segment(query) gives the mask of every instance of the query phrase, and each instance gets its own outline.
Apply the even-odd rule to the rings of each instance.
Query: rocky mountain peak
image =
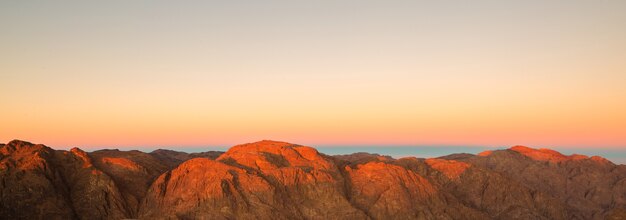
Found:
[[[235,163],[246,167],[261,170],[265,170],[278,169],[284,167],[310,167],[318,169],[330,169],[334,166],[328,159],[323,157],[316,149],[309,147],[283,142],[265,140],[263,141],[239,145],[233,147],[216,159],[228,163],[236,162]]]
[[[515,146],[508,149],[510,150],[519,153],[525,156],[534,160],[541,161],[547,161],[553,163],[568,161],[575,161],[588,160],[599,162],[610,162],[604,158],[597,156],[589,157],[584,155],[576,154],[569,155],[564,155],[557,151],[550,149],[545,148],[541,148],[537,149],[523,146]],[[485,152],[478,155],[485,156]]]
[[[57,150],[23,141],[13,141],[0,148],[0,217],[11,219],[235,219],[624,219],[626,211],[626,166],[616,165],[601,157],[578,155],[564,155],[554,150],[515,146],[509,149],[488,151],[476,155],[458,154],[426,159],[411,157],[396,159],[387,156],[365,153],[335,156],[323,155],[313,148],[285,142],[266,140],[234,146],[226,152],[187,153],[168,150],[159,150],[148,153],[137,151],[101,150],[88,153],[76,147],[68,151]]]

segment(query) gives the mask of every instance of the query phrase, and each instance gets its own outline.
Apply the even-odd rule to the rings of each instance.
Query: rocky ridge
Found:
[[[310,147],[275,141],[264,141],[234,146],[226,152],[210,152],[190,154],[168,150],[158,150],[148,153],[136,151],[102,150],[87,153],[77,148],[68,151],[52,149],[43,145],[16,140],[0,146],[0,217],[10,219],[122,219],[126,218],[147,219],[626,219],[626,166],[614,164],[604,158],[579,155],[564,155],[552,150],[516,146],[509,149],[483,152],[477,155],[461,154],[425,159],[412,157],[397,159],[386,156],[364,153],[334,156],[325,155]]]

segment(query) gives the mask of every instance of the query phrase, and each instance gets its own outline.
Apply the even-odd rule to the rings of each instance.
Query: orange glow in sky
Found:
[[[0,143],[21,139],[54,146],[110,147],[121,146],[204,146],[229,145],[265,139],[273,139],[311,145],[463,145],[508,146],[513,145],[626,148],[626,12],[626,1],[494,1],[457,3],[406,1],[393,2],[381,1],[251,1],[246,4],[226,2],[198,2],[186,4],[163,1],[75,2],[70,5],[54,2],[4,1],[0,6]]]

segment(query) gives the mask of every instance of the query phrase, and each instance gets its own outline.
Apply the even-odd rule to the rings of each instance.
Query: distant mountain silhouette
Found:
[[[626,219],[626,166],[614,164],[604,158],[579,155],[567,156],[552,150],[516,146],[506,150],[487,151],[479,154],[455,154],[437,158],[424,159],[411,157],[398,159],[369,153],[333,156],[322,154],[310,147],[269,140],[235,146],[224,152],[187,153],[161,149],[148,153],[136,151],[102,150],[88,153],[76,148],[69,151],[52,149],[43,145],[16,140],[0,146],[0,219],[123,219],[127,218],[148,219]]]

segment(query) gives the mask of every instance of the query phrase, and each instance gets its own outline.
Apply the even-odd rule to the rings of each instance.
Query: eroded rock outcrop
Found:
[[[626,214],[626,166],[614,164],[604,158],[579,155],[565,155],[549,149],[536,149],[518,146],[505,150],[486,151],[477,155],[456,154],[438,158],[423,159],[411,157],[396,159],[387,156],[365,153],[335,156],[322,155],[314,148],[276,141],[264,141],[234,146],[226,152],[185,153],[161,149],[150,153],[135,151],[103,150],[87,153],[77,148],[65,151],[16,140],[0,147],[0,217],[11,219],[121,219],[128,218],[151,219],[606,219],[623,219]]]
[[[562,202],[565,209],[565,215],[567,219],[603,219],[610,213],[618,213],[626,207],[626,165],[616,165],[605,159],[597,156],[589,157],[581,155],[565,155],[549,149],[537,149],[521,146],[516,146],[506,150],[500,150],[483,153],[473,157],[459,158],[459,160],[502,174],[515,182]]]
[[[110,177],[93,167],[89,156],[78,148],[70,151],[56,151],[43,145],[37,145],[18,140],[10,142],[0,149],[0,197],[2,201],[0,205],[0,216],[9,219],[118,219],[128,217],[128,211],[116,185]]]
[[[313,148],[281,142],[263,141],[255,143],[234,146],[214,161],[207,159],[191,159],[174,170],[159,177],[150,189],[146,202],[142,207],[142,217],[150,218],[159,216],[198,217],[213,219],[231,218],[244,219],[266,218],[281,219],[322,219],[345,218],[362,219],[367,217],[364,212],[353,207],[347,199],[344,189],[345,182],[339,170],[329,157],[320,154]],[[192,182],[199,179],[210,179],[207,184]],[[200,192],[201,196],[196,198],[193,192]],[[158,207],[172,207],[162,209]],[[195,167],[204,167],[196,170]],[[192,196],[191,200],[185,197]]]
[[[150,152],[149,154],[155,157],[170,168],[174,168],[180,164],[190,159],[197,158],[204,158],[215,159],[220,156],[224,152],[216,151],[212,151],[193,153],[189,153],[170,150],[164,149],[160,149]]]
[[[286,218],[285,214],[291,213],[295,215],[295,210],[288,210],[276,194],[276,189],[265,179],[257,175],[250,174],[246,170],[204,158],[196,158],[185,162],[175,169],[160,176],[152,185],[142,205],[140,212],[140,217],[149,219],[170,218],[193,219],[226,219],[241,218],[246,219],[259,218],[270,219],[273,215],[277,218]]]
[[[396,165],[380,162],[369,162],[357,165],[356,168],[346,167],[347,174],[349,178],[350,192],[351,201],[359,208],[366,211],[368,215],[374,219],[452,219],[451,215],[444,215],[442,211],[446,205],[437,197],[439,196],[438,189],[427,180],[415,172]]]
[[[94,166],[112,178],[116,182],[128,210],[128,217],[137,217],[137,213],[139,205],[145,196],[148,188],[157,177],[171,168],[150,154],[139,151],[100,150],[89,153],[89,157],[93,159]]]

